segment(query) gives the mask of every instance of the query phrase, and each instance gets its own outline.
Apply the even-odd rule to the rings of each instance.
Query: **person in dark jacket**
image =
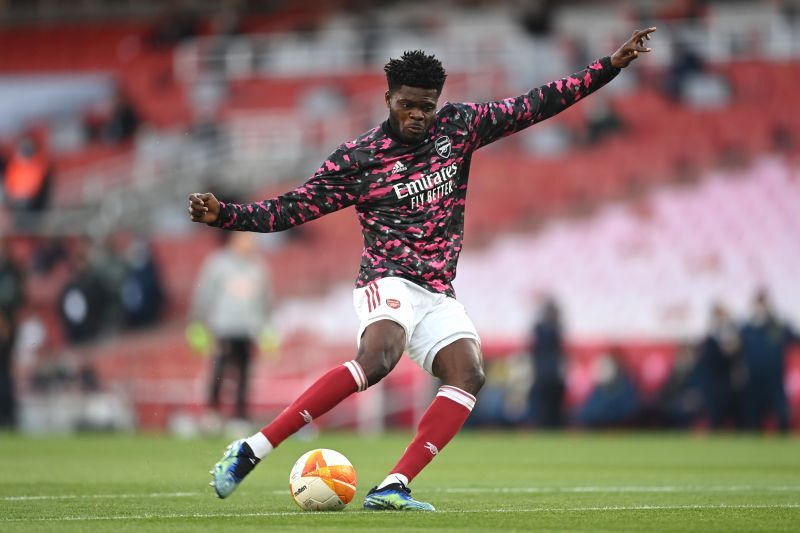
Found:
[[[13,428],[16,420],[16,406],[14,389],[12,352],[15,343],[17,327],[17,315],[24,302],[24,281],[21,269],[6,251],[6,242],[0,237],[0,428]]]
[[[789,427],[789,407],[784,382],[784,374],[787,354],[792,344],[798,342],[798,336],[790,326],[780,321],[773,309],[766,291],[762,290],[756,294],[753,304],[753,314],[750,321],[743,326],[741,333],[742,351],[750,377],[745,396],[745,422],[748,429],[759,430],[763,428],[768,416],[773,413],[777,418],[779,429],[783,432],[787,432]]]
[[[540,316],[534,326],[534,336],[531,354],[533,359],[534,377],[534,382],[530,392],[531,411],[538,414],[537,418],[540,425],[547,428],[558,428],[563,426],[563,409],[565,389],[564,374],[564,366],[565,352],[563,340],[562,326],[559,308],[554,300],[548,299],[542,307]]]
[[[705,396],[710,426],[714,429],[719,429],[729,422],[733,422],[737,428],[741,428],[743,423],[743,399],[744,389],[747,384],[748,374],[741,348],[741,340],[739,328],[723,305],[715,304],[712,309],[711,329],[701,343],[700,348],[701,363],[706,371],[705,375],[706,379]]]

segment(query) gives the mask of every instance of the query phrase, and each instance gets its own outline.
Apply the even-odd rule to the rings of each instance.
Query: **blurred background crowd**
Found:
[[[0,0],[0,390],[0,425],[33,433],[83,430],[165,429],[185,435],[231,431],[266,420],[333,363],[353,357],[356,325],[350,294],[360,255],[360,231],[348,210],[282,234],[233,236],[190,223],[185,211],[187,193],[209,189],[225,199],[251,202],[301,184],[334,148],[385,119],[383,64],[407,49],[425,49],[441,58],[449,75],[441,101],[484,101],[511,96],[568,74],[613,51],[637,28],[657,26],[650,53],[606,87],[561,115],[481,151],[473,161],[464,250],[455,287],[482,336],[488,379],[470,423],[477,426],[606,427],[678,427],[723,430],[784,431],[800,428],[800,241],[800,73],[800,0],[432,1],[299,0],[162,1],[148,0]],[[412,424],[429,402],[435,384],[405,360],[387,380],[322,419],[321,424],[371,431]]]

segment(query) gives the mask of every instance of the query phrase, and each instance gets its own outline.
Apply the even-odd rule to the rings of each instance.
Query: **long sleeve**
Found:
[[[610,57],[607,56],[596,61],[587,67],[565,78],[554,81],[534,89],[520,96],[487,103],[464,103],[467,126],[470,135],[469,139],[473,149],[479,148],[555,115],[564,110],[609,82],[619,73],[620,69],[611,66]]]
[[[340,148],[329,157],[312,177],[302,185],[282,195],[258,202],[247,204],[221,203],[219,219],[212,225],[231,230],[250,231],[266,233],[282,231],[307,222],[354,204],[359,200],[362,188],[357,165],[346,151]]]

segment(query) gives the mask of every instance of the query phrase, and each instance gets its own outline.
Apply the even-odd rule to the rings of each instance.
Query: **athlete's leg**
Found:
[[[420,420],[416,435],[395,467],[393,473],[402,474],[410,482],[459,431],[468,417],[475,403],[475,396],[481,388],[484,382],[483,362],[479,346],[475,340],[463,338],[455,341],[439,351],[434,360],[432,368],[435,376],[441,380],[442,385],[433,401]]]
[[[212,365],[211,380],[209,388],[208,407],[214,411],[218,411],[220,406],[220,398],[222,383],[223,383],[228,350],[228,343],[226,339],[219,339],[217,349]]]
[[[380,320],[367,326],[362,336],[357,356],[355,360],[364,372],[369,386],[376,384],[390,373],[400,359],[404,351],[406,343],[406,336],[404,328],[396,322],[389,320]]]
[[[327,412],[356,391],[362,391],[378,382],[394,368],[405,348],[405,329],[392,320],[380,320],[368,325],[362,335],[357,358],[331,370],[316,381],[268,425],[249,438],[234,442],[212,472],[214,479],[212,483],[219,497],[227,497],[259,461],[288,437],[313,420]]]
[[[472,339],[459,339],[438,352],[432,366],[434,376],[440,379],[444,385],[458,388],[474,396],[479,392],[485,381],[482,355],[478,343]]]
[[[281,442],[311,421],[327,412],[353,393],[366,388],[378,382],[392,370],[403,353],[405,342],[405,330],[395,322],[388,320],[381,320],[368,326],[363,334],[356,359],[331,370],[313,384],[272,422],[260,431],[274,448]]]
[[[234,360],[238,370],[237,381],[235,411],[235,415],[239,420],[247,420],[247,396],[249,381],[249,371],[252,345],[250,339],[246,338],[236,338],[231,340],[231,355]]]
[[[460,430],[474,406],[475,396],[485,381],[481,353],[477,342],[470,338],[461,338],[444,347],[436,354],[432,367],[433,373],[443,384],[433,401],[420,420],[416,435],[388,477],[377,487],[370,492],[365,501],[365,507],[371,509],[434,510],[432,505],[411,499],[407,486],[455,435]]]

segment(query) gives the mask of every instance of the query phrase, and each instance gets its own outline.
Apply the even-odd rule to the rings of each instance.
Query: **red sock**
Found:
[[[455,435],[460,429],[468,417],[476,401],[474,396],[456,387],[445,385],[440,388],[433,401],[421,419],[415,437],[407,448],[392,472],[404,475],[410,482],[444,447]]]
[[[359,364],[354,361],[349,361],[331,370],[316,381],[299,397],[273,420],[270,424],[263,428],[261,432],[273,447],[277,447],[281,442],[296,432],[308,423],[329,411],[354,392],[366,390],[368,385],[366,377]]]

